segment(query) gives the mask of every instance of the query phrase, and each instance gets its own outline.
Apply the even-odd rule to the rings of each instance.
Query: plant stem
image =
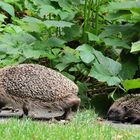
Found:
[[[99,13],[99,9],[100,1],[98,0],[96,0],[96,8],[95,21],[95,34],[98,35],[98,21]]]

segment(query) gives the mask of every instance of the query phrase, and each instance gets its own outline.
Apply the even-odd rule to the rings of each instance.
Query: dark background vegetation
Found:
[[[23,63],[38,63],[57,70],[78,84],[80,90],[79,95],[82,100],[81,107],[92,107],[93,105],[100,110],[104,105],[107,108],[112,101],[128,92],[135,93],[139,92],[136,89],[140,87],[140,81],[138,78],[140,74],[139,70],[140,62],[140,18],[140,2],[127,0],[23,0],[4,0],[0,2],[0,67],[1,67]]]

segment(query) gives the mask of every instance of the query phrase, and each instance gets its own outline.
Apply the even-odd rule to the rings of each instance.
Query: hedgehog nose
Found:
[[[80,98],[74,98],[76,99],[72,99],[71,102],[72,104],[79,105],[81,101]]]
[[[80,98],[74,98],[69,100],[69,104],[71,104],[72,111],[74,111],[74,112],[78,110],[79,106],[81,101]]]

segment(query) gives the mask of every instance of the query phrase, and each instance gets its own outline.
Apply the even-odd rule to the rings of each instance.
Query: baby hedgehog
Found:
[[[19,65],[0,69],[0,116],[13,116],[18,114],[20,116],[26,115],[31,118],[36,119],[48,119],[52,118],[61,119],[68,119],[72,109],[73,110],[76,111],[78,108],[80,103],[80,99],[77,95],[78,91],[78,87],[70,80],[58,72],[47,67],[36,64],[21,64]]]
[[[123,97],[122,97],[114,102],[112,106],[110,108],[108,112],[108,119],[110,120],[122,122],[129,122],[135,124],[133,123],[140,124],[140,94],[139,96],[137,95],[128,95]]]

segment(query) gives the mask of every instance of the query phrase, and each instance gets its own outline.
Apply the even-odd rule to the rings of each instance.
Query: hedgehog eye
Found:
[[[126,112],[127,110],[129,109],[125,106],[123,107]]]
[[[117,114],[121,113],[117,110],[115,110],[115,113]]]

